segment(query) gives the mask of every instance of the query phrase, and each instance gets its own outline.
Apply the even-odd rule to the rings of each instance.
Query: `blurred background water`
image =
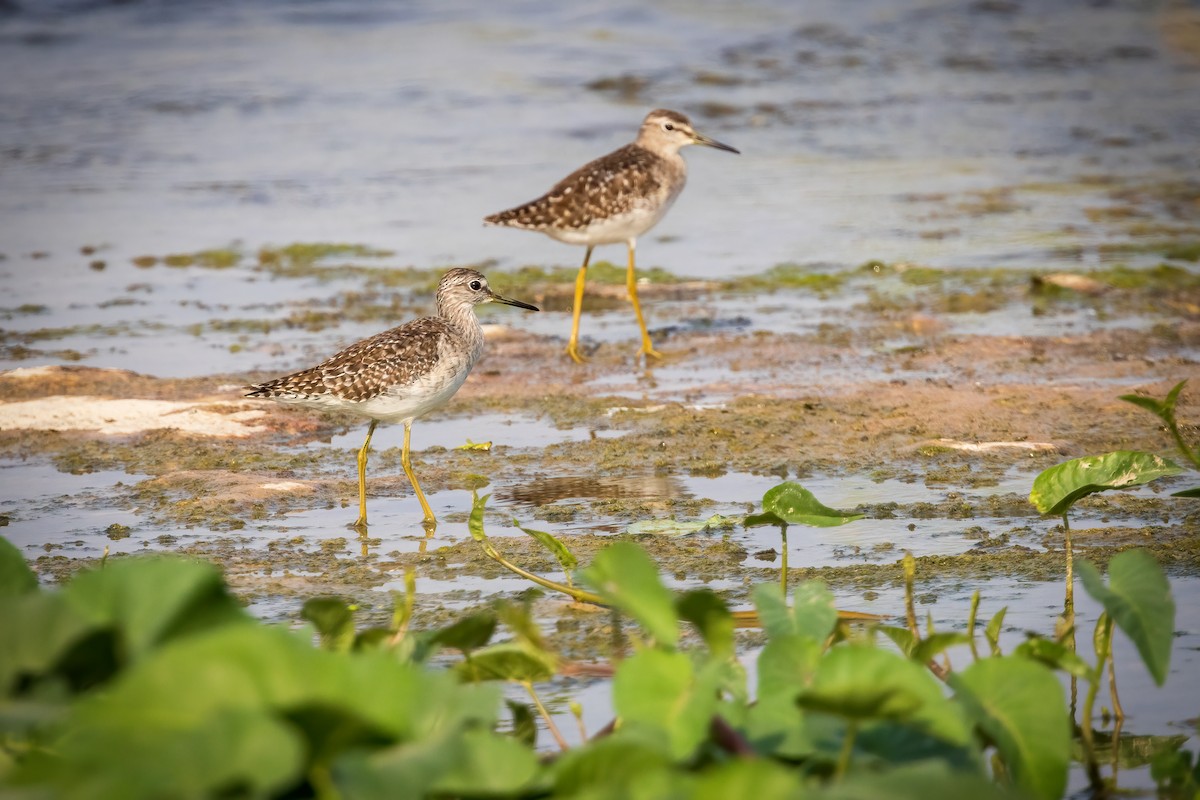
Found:
[[[646,110],[663,105],[689,113],[700,130],[743,149],[743,156],[689,149],[690,187],[641,249],[641,262],[699,278],[756,272],[781,262],[845,266],[875,258],[943,266],[1093,267],[1105,258],[1102,245],[1198,222],[1200,208],[1160,187],[1200,180],[1200,5],[1195,2],[805,1],[555,3],[372,2],[8,0],[0,5],[0,271],[7,309],[35,303],[64,316],[140,281],[213,301],[234,292],[269,298],[273,289],[136,271],[128,260],[137,255],[304,241],[361,242],[393,251],[392,264],[425,267],[495,260],[500,267],[576,263],[581,253],[543,237],[482,227],[481,216],[535,197],[575,167],[630,140]],[[1132,198],[1139,227],[1115,226],[1103,210]],[[92,258],[105,259],[106,271],[87,270]]]

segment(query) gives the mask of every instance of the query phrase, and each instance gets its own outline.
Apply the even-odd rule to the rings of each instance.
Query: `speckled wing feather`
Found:
[[[364,401],[385,393],[392,387],[409,385],[434,369],[444,342],[457,334],[443,319],[430,317],[417,319],[353,344],[319,365],[254,387],[246,396],[280,399],[288,397],[316,399],[330,395],[352,402]]]
[[[485,223],[533,230],[556,229],[584,229],[596,221],[631,211],[640,199],[657,194],[661,181],[660,157],[636,144],[629,144],[582,167],[561,181],[542,197],[520,206],[486,217]]]

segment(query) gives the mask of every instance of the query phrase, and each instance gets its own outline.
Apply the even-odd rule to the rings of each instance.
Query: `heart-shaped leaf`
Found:
[[[1031,503],[1043,514],[1062,514],[1081,498],[1090,494],[1113,489],[1124,489],[1144,484],[1162,477],[1176,475],[1184,470],[1169,460],[1153,454],[1139,451],[1116,451],[1098,456],[1090,456],[1068,461],[1045,470],[1035,478],[1030,497]]]

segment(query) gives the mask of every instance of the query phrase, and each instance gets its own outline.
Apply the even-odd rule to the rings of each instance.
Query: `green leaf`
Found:
[[[473,494],[473,502],[471,511],[468,520],[468,529],[475,541],[480,542],[485,542],[487,538],[484,528],[484,514],[487,501],[491,494],[480,497]]]
[[[1200,487],[1196,487],[1194,488],[1180,491],[1172,493],[1172,496],[1187,498],[1200,498]]]
[[[757,660],[758,698],[760,703],[779,704],[791,704],[809,681],[821,659],[821,644],[814,639],[794,634],[785,634],[772,637],[764,647]]]
[[[688,758],[709,735],[710,722],[717,703],[717,689],[721,679],[720,665],[712,663],[696,671],[688,654],[658,650],[644,650],[621,662],[613,681],[613,703],[623,726],[639,727],[662,735],[673,758],[680,760]]]
[[[989,621],[985,628],[985,637],[989,644],[992,655],[1000,655],[999,639],[1003,628],[1003,624],[1007,611],[1007,607],[1002,607]]]
[[[1137,451],[1116,451],[1107,454],[1071,460],[1045,470],[1035,478],[1030,497],[1031,502],[1041,514],[1062,514],[1081,498],[1090,494],[1108,490],[1129,488],[1147,483],[1159,478],[1179,474],[1184,470],[1169,460],[1153,454]]]
[[[0,599],[32,592],[36,590],[38,582],[36,576],[30,569],[19,549],[5,538],[0,536]]]
[[[336,652],[346,652],[353,646],[355,638],[355,629],[353,613],[344,601],[335,597],[317,597],[306,600],[301,610],[301,617],[313,623],[318,633],[322,648]]]
[[[493,602],[493,608],[500,623],[506,626],[518,640],[524,642],[534,649],[539,650],[545,650],[543,635],[540,628],[532,613],[531,602],[528,598],[521,601],[498,599]]]
[[[83,616],[105,626],[116,626],[120,631],[124,654],[133,659],[141,657],[152,648],[174,636],[182,636],[232,623],[253,624],[252,620],[226,588],[216,567],[207,563],[157,556],[121,559],[111,562],[104,568],[82,572],[69,582],[62,592],[64,599]]]
[[[793,590],[792,614],[796,632],[803,636],[807,636],[819,641],[824,641],[832,631],[837,621],[837,611],[834,605],[834,598],[823,582],[818,580],[808,580],[797,584]]]
[[[1169,425],[1174,425],[1174,413],[1178,398],[1187,383],[1186,378],[1175,385],[1161,402],[1153,398],[1132,394],[1119,396],[1121,400],[1138,406],[1153,413]]]
[[[432,786],[433,793],[452,796],[509,795],[519,794],[537,775],[540,769],[536,753],[521,743],[486,730],[468,730],[463,732],[460,755]]]
[[[558,539],[549,533],[524,527],[514,518],[513,523],[518,529],[534,538],[553,554],[558,562],[569,577],[571,572],[577,568],[579,562],[572,552]]]
[[[904,655],[911,658],[912,651],[918,641],[918,639],[906,628],[894,626],[878,626],[875,630],[882,633],[897,646]]]
[[[802,779],[798,772],[786,768],[782,765],[761,760],[741,760],[721,765],[704,773],[694,788],[687,796],[695,800],[727,800],[731,798],[769,798],[783,800],[807,797]]]
[[[888,651],[861,644],[848,644],[832,648],[820,662],[811,685],[800,693],[799,702],[802,707],[854,720],[884,719],[903,720],[913,717],[923,705],[928,695],[925,684],[929,678],[922,669],[908,660]]]
[[[1157,685],[1161,686],[1166,680],[1170,660],[1176,608],[1168,581],[1154,557],[1144,550],[1136,549],[1118,554],[1109,561],[1109,586],[1105,586],[1098,570],[1090,562],[1080,561],[1077,566],[1084,587],[1091,596],[1101,603],[1118,626],[1134,644]]]
[[[977,773],[952,770],[946,763],[938,761],[925,761],[876,772],[865,770],[855,772],[839,783],[804,796],[816,800],[927,800],[960,800],[965,797],[974,800],[1015,800],[1019,797]]]
[[[38,679],[55,673],[65,679],[72,688],[86,688],[107,680],[117,668],[112,657],[106,659],[101,655],[86,659],[70,659],[71,652],[83,655],[91,639],[91,652],[111,650],[111,637],[94,636],[102,626],[85,616],[64,600],[61,593],[37,592],[0,598],[0,653],[0,695],[7,695],[21,676]]]
[[[102,739],[115,735],[112,726],[73,728],[65,754],[70,764],[52,779],[65,796],[93,798],[97,800],[149,800],[153,798],[214,795],[226,786],[241,786],[250,794],[264,796],[280,793],[299,779],[304,757],[303,745],[291,727],[261,711],[216,708],[200,728],[181,728],[165,731],[163,727],[120,728],[119,747]]]
[[[780,636],[797,634],[797,626],[782,590],[777,583],[755,585],[752,591],[752,597],[758,613],[759,620],[769,639]]]
[[[514,701],[506,698],[505,703],[509,710],[511,717],[511,736],[530,749],[536,749],[538,733],[536,716],[532,708],[527,704]]]
[[[833,630],[837,620],[837,611],[833,604],[833,597],[822,581],[804,581],[797,585],[793,592],[793,605],[788,607],[778,584],[762,584],[754,587],[752,595],[759,614],[759,618],[769,637],[795,634],[823,642]]]
[[[823,505],[806,489],[796,482],[785,482],[767,490],[763,498],[763,513],[755,517],[753,523],[748,520],[746,524],[765,524],[773,516],[776,520],[790,524],[800,524],[819,527],[830,527],[839,526],[863,518],[863,514],[836,510]]]
[[[629,542],[618,542],[597,553],[592,565],[584,572],[584,578],[609,603],[633,617],[658,643],[673,648],[679,640],[679,629],[672,594],[661,582],[655,565],[641,548]]]
[[[1078,678],[1086,680],[1092,679],[1093,669],[1071,649],[1059,642],[1041,637],[1031,637],[1013,649],[1012,655],[1025,658],[1039,662],[1053,669],[1058,669]]]
[[[555,674],[557,667],[556,661],[552,655],[522,642],[507,642],[472,652],[464,661],[455,664],[455,670],[466,680],[474,682],[493,680],[505,680],[524,683],[532,683],[548,680]]]
[[[994,744],[1008,767],[1017,786],[1036,797],[1057,800],[1066,788],[1071,740],[1070,718],[1066,710],[1063,689],[1052,671],[1035,662],[1010,656],[982,659],[960,672],[951,673],[948,679],[957,699],[973,721]]]
[[[588,789],[605,789],[614,797],[618,797],[643,781],[646,775],[655,773],[671,766],[671,758],[661,737],[648,736],[644,731],[618,729],[614,734],[589,743],[586,747],[574,748],[563,754],[553,765],[554,797],[573,797]]]
[[[969,742],[969,732],[960,711],[946,700],[938,683],[926,668],[898,654],[866,644],[844,644],[831,648],[820,661],[810,685],[800,693],[798,701],[802,708],[836,715],[849,720],[892,720],[912,725],[943,741],[959,744]]]
[[[734,621],[725,604],[715,593],[707,589],[699,589],[686,592],[676,599],[676,611],[679,619],[689,622],[696,626],[714,658],[731,658],[734,654]]]
[[[958,632],[935,632],[916,642],[910,654],[910,658],[917,663],[926,664],[952,646],[969,644],[970,638],[967,634]]]
[[[464,652],[468,652],[484,646],[489,641],[495,630],[497,622],[495,615],[488,613],[477,613],[466,616],[451,625],[435,632],[431,640],[437,644],[444,646],[458,649]]]

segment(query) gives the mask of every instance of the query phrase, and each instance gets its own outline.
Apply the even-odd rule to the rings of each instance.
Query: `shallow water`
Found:
[[[272,359],[228,352],[227,343],[186,334],[189,326],[225,316],[271,317],[280,306],[331,288],[256,278],[249,266],[222,271],[133,267],[129,258],[235,245],[246,251],[298,241],[360,241],[395,252],[384,264],[423,267],[494,260],[499,270],[531,263],[574,265],[582,253],[538,235],[481,227],[483,215],[532,198],[574,167],[629,140],[646,108],[665,105],[691,112],[700,128],[743,149],[743,156],[691,148],[691,187],[639,250],[642,263],[707,278],[760,271],[782,261],[847,266],[875,258],[932,265],[1077,269],[1144,256],[1107,253],[1101,246],[1155,236],[1184,220],[1163,187],[1196,178],[1200,127],[1200,58],[1170,33],[1172,15],[1189,9],[1124,5],[963,3],[934,0],[857,3],[751,0],[741,3],[624,2],[583,9],[546,2],[503,3],[483,10],[461,3],[156,3],[51,2],[0,14],[0,107],[0,274],[8,308],[46,306],[40,314],[8,316],[4,327],[18,331],[96,324],[101,327],[60,341],[92,363],[171,375],[268,369]],[[562,328],[565,321],[505,317],[512,325]],[[272,331],[271,344],[292,346],[302,332]],[[181,365],[169,348],[185,345],[198,356]],[[350,326],[338,344],[372,332]],[[624,255],[614,246],[597,254],[620,263]],[[588,335],[605,335],[593,318]]]

